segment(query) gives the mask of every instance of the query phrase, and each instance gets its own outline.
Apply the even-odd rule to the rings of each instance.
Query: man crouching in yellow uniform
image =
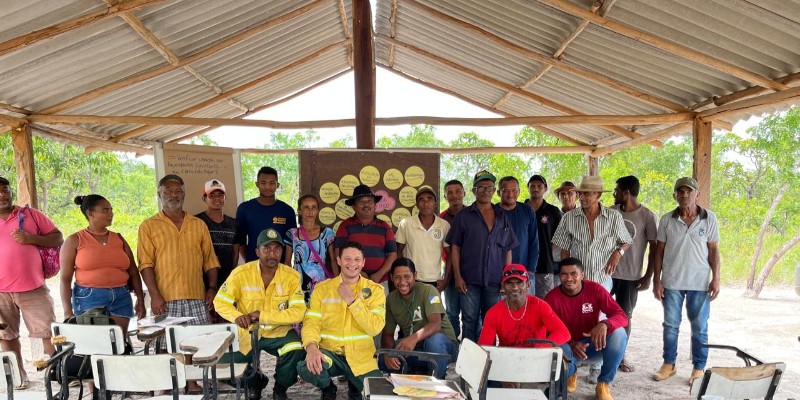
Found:
[[[347,242],[341,249],[337,259],[341,272],[339,276],[319,283],[313,290],[310,301],[310,306],[303,321],[302,338],[303,346],[306,350],[306,359],[297,365],[297,371],[303,380],[322,389],[322,400],[336,400],[336,386],[331,382],[331,377],[343,375],[347,378],[349,390],[348,400],[361,399],[364,378],[369,376],[382,377],[374,355],[376,350],[373,337],[381,332],[385,323],[385,294],[382,286],[361,275],[365,260],[362,246],[355,242]]]
[[[279,263],[283,248],[282,238],[275,229],[266,229],[258,235],[256,253],[259,259],[235,268],[218,292],[214,300],[214,306],[217,312],[228,321],[235,322],[239,327],[239,352],[234,355],[234,362],[248,362],[252,356],[251,340],[248,330],[252,321],[259,321],[259,332],[258,351],[264,351],[278,358],[274,379],[273,399],[287,400],[286,390],[297,381],[297,363],[304,359],[305,355],[298,335],[291,326],[301,322],[307,309],[302,291],[300,274],[292,268]],[[261,399],[260,391],[267,385],[265,377],[256,387],[255,391],[249,394],[250,398]],[[223,364],[228,360],[219,360]]]

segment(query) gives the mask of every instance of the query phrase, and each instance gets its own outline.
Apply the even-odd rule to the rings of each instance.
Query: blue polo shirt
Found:
[[[460,269],[462,277],[467,284],[485,286],[499,286],[503,269],[505,265],[505,253],[519,245],[512,226],[505,211],[499,205],[493,205],[495,220],[493,230],[489,232],[487,225],[478,207],[474,203],[461,210],[456,216],[446,239],[447,244],[460,246]]]
[[[529,272],[536,273],[540,248],[536,215],[532,208],[526,204],[517,201],[515,209],[509,210],[502,209],[507,215],[510,221],[518,241],[519,245],[512,250],[512,263],[524,265]]]

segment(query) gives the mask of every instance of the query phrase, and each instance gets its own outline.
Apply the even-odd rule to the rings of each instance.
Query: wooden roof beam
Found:
[[[114,17],[127,11],[143,8],[167,1],[168,0],[129,0],[116,5],[107,7],[104,9],[86,14],[52,26],[34,31],[29,33],[6,41],[0,44],[0,56],[4,55],[30,45],[59,35],[72,30]]]
[[[795,104],[800,103],[800,87],[795,87],[790,89],[735,102],[698,113],[699,118],[705,121],[712,121],[738,114],[756,111],[760,109],[772,107],[778,104]]]
[[[411,6],[436,18],[473,32],[498,45],[538,62],[546,64],[581,77],[643,101],[660,107],[666,110],[680,112],[690,111],[681,105],[659,97],[641,91],[609,77],[578,66],[566,63],[561,60],[518,45],[496,35],[486,30],[421,3],[416,0],[404,0],[403,4]]]
[[[432,89],[452,96],[482,109],[508,117],[516,117],[509,113],[495,109],[490,106],[483,104],[452,90],[420,79],[409,75],[395,68],[384,67],[389,71],[413,82]],[[557,131],[541,126],[534,126],[534,128],[557,138],[576,145],[589,145],[589,144]]]
[[[601,27],[662,50],[747,81],[774,90],[787,90],[788,86],[740,67],[728,62],[705,54],[668,40],[655,36],[621,23],[616,22],[590,12],[578,6],[563,0],[538,0],[538,1],[568,14],[585,19]]]
[[[89,138],[62,131],[54,128],[38,124],[31,124],[32,127],[41,132],[56,139],[78,144],[84,146],[86,152],[91,147],[96,147],[101,150],[108,151],[115,151],[135,153],[138,155],[152,155],[153,151],[146,148],[124,144],[119,144],[101,140]]]
[[[101,96],[146,80],[163,75],[185,65],[204,59],[245,40],[279,25],[304,15],[325,4],[329,4],[329,0],[318,0],[271,19],[232,36],[212,46],[179,60],[177,65],[168,65],[152,69],[91,90],[66,101],[37,112],[44,114],[50,114],[57,113],[94,99]]]
[[[588,154],[595,148],[592,146],[551,146],[547,147],[480,147],[458,148],[393,148],[387,150],[396,151],[438,151],[442,154],[504,154],[511,153],[534,154]],[[314,150],[305,148],[299,149],[266,149],[251,148],[247,149],[239,149],[242,154],[269,154],[273,155],[278,154],[296,154],[301,150]],[[318,150],[331,151],[349,151],[353,149],[333,149],[327,148]]]
[[[736,101],[759,95],[759,94],[772,90],[761,86],[751,86],[751,87],[722,96],[709,98],[690,107],[693,111],[704,111],[704,107],[715,106],[721,106]],[[800,72],[796,72],[777,79],[777,81],[788,86],[800,80]],[[721,121],[715,121],[716,126]]]
[[[344,35],[346,40],[351,40],[352,36],[348,22],[344,0],[338,0],[337,3],[339,15],[343,30]],[[348,57],[348,63],[351,68],[353,67],[353,46],[352,42],[349,42],[347,47]]]
[[[377,37],[387,42],[392,43],[426,58],[430,59],[495,87],[515,94],[562,113],[572,115],[583,115],[583,113],[543,97],[498,80],[467,68],[461,65],[437,55],[431,53],[425,50],[398,40],[390,38],[385,35],[378,35]],[[617,126],[606,126],[602,128],[615,134],[631,138],[635,138],[641,135]],[[660,142],[650,144],[657,146],[661,146]]]
[[[390,18],[390,25],[389,36],[395,39],[396,35],[396,22],[397,16],[398,0],[392,0],[391,5]],[[388,66],[390,69],[394,67],[394,62],[395,52],[394,45],[389,45],[389,51]]]
[[[600,147],[595,150],[591,153],[591,157],[598,157],[615,152],[640,145],[645,143],[649,140],[661,140],[691,131],[694,122],[684,122],[672,126],[661,131],[635,139],[628,140],[622,143],[618,144]]]

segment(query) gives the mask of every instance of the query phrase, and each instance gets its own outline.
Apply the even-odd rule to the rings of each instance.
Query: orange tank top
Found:
[[[101,243],[85,229],[77,233],[79,240],[75,262],[75,277],[76,283],[84,287],[107,288],[114,288],[123,286],[127,284],[129,276],[127,271],[130,266],[130,261],[123,247],[123,242],[119,234],[115,232],[109,232],[108,240],[106,244]]]

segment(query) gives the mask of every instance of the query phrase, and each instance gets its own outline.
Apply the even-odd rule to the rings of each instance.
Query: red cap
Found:
[[[523,281],[524,282],[528,282],[528,271],[523,265],[519,264],[509,264],[504,268],[502,276],[502,283],[504,283],[509,279],[515,278]]]

